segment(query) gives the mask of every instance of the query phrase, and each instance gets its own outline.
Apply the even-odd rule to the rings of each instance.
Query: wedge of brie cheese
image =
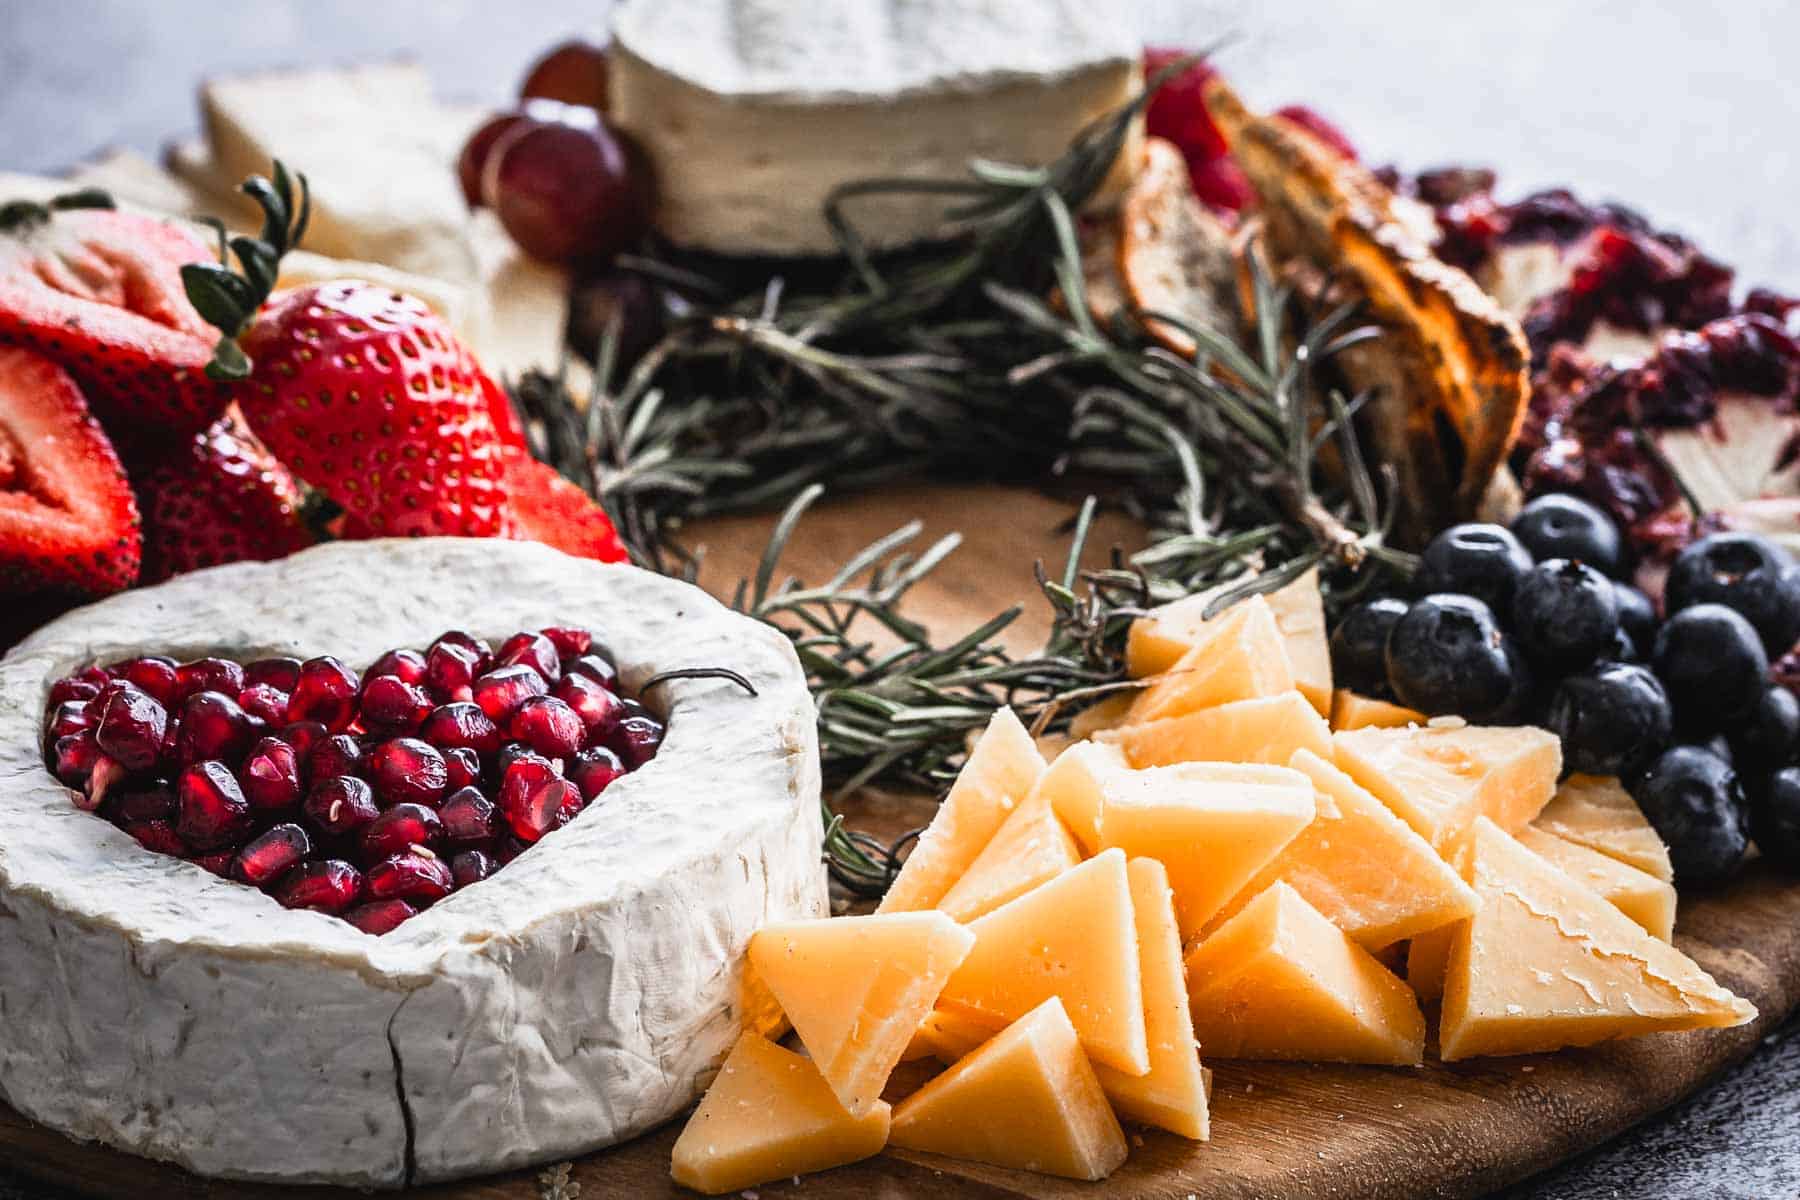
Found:
[[[637,1134],[688,1106],[753,1015],[742,1000],[740,968],[751,932],[769,922],[826,915],[812,699],[788,640],[685,584],[633,568],[571,559],[536,543],[425,538],[328,544],[278,562],[224,566],[109,599],[51,623],[0,662],[0,1101],[48,1127],[215,1176],[388,1188],[565,1159]],[[380,939],[320,913],[285,910],[263,893],[146,849],[105,821],[77,809],[42,764],[40,721],[50,682],[78,666],[152,650],[184,656],[330,653],[359,664],[392,646],[421,646],[449,627],[490,637],[549,623],[592,627],[632,688],[669,667],[728,666],[755,684],[756,696],[720,679],[675,679],[645,697],[668,717],[667,739],[653,762],[616,782],[599,803],[486,882],[456,893]]]
[[[821,212],[829,192],[845,181],[877,177],[967,178],[972,158],[1038,166],[1058,158],[1081,127],[1128,101],[1141,81],[1137,32],[1116,11],[1081,0],[861,0],[855,3],[797,4],[784,0],[629,0],[615,12],[608,115],[650,158],[657,183],[656,226],[678,244],[736,255],[824,255],[839,249]],[[942,197],[856,200],[848,213],[869,242],[884,247],[905,245],[944,231]],[[1137,146],[1128,145],[1120,162],[1137,163]]]

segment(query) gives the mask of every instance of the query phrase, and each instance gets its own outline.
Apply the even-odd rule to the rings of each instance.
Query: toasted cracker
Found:
[[[1173,144],[1157,137],[1145,140],[1141,170],[1120,204],[1120,235],[1117,241],[1117,273],[1130,304],[1141,313],[1165,313],[1195,327],[1211,329],[1234,341],[1242,338],[1242,321],[1237,304],[1231,230],[1199,201],[1193,192],[1185,160]],[[1146,318],[1146,330],[1161,344],[1183,357],[1193,358],[1200,348],[1192,336],[1172,323]]]

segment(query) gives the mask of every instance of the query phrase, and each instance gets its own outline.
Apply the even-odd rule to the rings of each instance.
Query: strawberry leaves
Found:
[[[273,162],[273,180],[254,175],[239,188],[262,208],[265,220],[259,237],[227,236],[222,221],[210,220],[219,237],[218,263],[188,263],[180,272],[189,301],[204,319],[223,332],[205,372],[212,380],[231,381],[248,378],[254,366],[237,341],[275,288],[282,256],[301,242],[310,220],[310,192],[304,173],[292,176],[280,159]],[[240,270],[230,267],[233,255]]]

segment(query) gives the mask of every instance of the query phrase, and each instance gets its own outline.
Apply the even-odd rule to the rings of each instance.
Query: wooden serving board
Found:
[[[806,1178],[755,1189],[763,1198],[795,1194],[817,1200],[1070,1197],[1165,1198],[1333,1197],[1337,1200],[1477,1196],[1577,1154],[1682,1098],[1746,1055],[1800,1003],[1800,883],[1754,866],[1726,889],[1683,897],[1676,941],[1704,967],[1759,1008],[1760,1018],[1739,1029],[1653,1036],[1585,1050],[1409,1069],[1214,1062],[1213,1140],[1199,1145],[1154,1130],[1135,1133],[1129,1162],[1104,1184],[1085,1184],[901,1152]],[[915,595],[916,614],[945,630],[960,632],[1014,602],[1028,607],[1009,639],[1021,650],[1041,641],[1047,626],[1030,574],[1035,555],[1060,566],[1070,506],[1029,492],[993,487],[898,490],[818,509],[802,526],[783,568],[811,582],[825,578],[847,554],[915,516],[925,520],[928,538],[958,528],[966,543]],[[110,1200],[322,1200],[356,1195],[343,1190],[221,1183],[107,1149],[77,1144],[0,1106],[0,1161],[47,1182]],[[667,1179],[678,1123],[571,1165],[583,1198],[688,1196]],[[710,547],[703,579],[722,591],[754,568],[770,521],[756,518],[714,522],[699,535]],[[432,1200],[541,1200],[548,1195],[536,1171],[417,1190]],[[853,820],[878,833],[899,832],[929,817],[929,798],[885,797],[852,809]],[[1128,523],[1107,519],[1090,540],[1094,556],[1137,539]]]

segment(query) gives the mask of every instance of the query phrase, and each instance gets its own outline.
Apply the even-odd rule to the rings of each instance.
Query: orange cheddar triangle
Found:
[[[1673,881],[1673,871],[1666,846],[1618,779],[1576,774],[1563,781],[1534,824],[1545,831],[1594,850],[1647,873],[1664,882]]]
[[[924,910],[934,907],[966,871],[1036,781],[1046,765],[1027,731],[1009,707],[998,710],[969,754],[961,772],[927,828],[915,844],[877,911],[881,913]]]
[[[1330,718],[1331,727],[1335,732],[1369,727],[1402,728],[1411,725],[1425,725],[1428,719],[1423,713],[1383,700],[1340,689],[1334,693]]]
[[[1455,871],[1412,828],[1335,766],[1309,751],[1300,750],[1289,765],[1311,780],[1318,814],[1271,862],[1264,866],[1210,922],[1214,927],[1279,880],[1290,885],[1321,913],[1370,952],[1472,915],[1477,905],[1476,896]]]
[[[1322,716],[1328,714],[1332,687],[1328,640],[1316,568],[1279,589],[1257,598],[1242,600],[1209,619],[1205,611],[1224,589],[1239,586],[1236,580],[1157,608],[1134,621],[1128,635],[1126,658],[1127,672],[1136,679],[1167,673],[1180,658],[1212,634],[1216,624],[1236,609],[1260,599],[1268,605],[1285,645],[1295,684]]]
[[[1155,858],[1168,869],[1182,939],[1193,938],[1229,899],[1311,822],[1316,812],[1312,784],[1303,774],[1281,767],[1248,764],[1190,763],[1122,773],[1105,782],[1100,833],[1104,845],[1121,849],[1129,856]]]
[[[1190,762],[1285,764],[1296,749],[1307,748],[1325,758],[1331,755],[1330,727],[1298,690],[1276,696],[1233,702],[1183,715],[1099,732],[1095,739],[1120,745],[1135,768]]]
[[[1515,835],[1521,844],[1572,878],[1594,891],[1653,936],[1665,941],[1671,941],[1677,906],[1677,894],[1673,885],[1615,859],[1532,826],[1528,826]]]
[[[1203,1142],[1209,1138],[1208,1088],[1196,1044],[1189,1007],[1179,933],[1168,876],[1162,864],[1151,858],[1131,859],[1127,868],[1135,915],[1142,968],[1146,1029],[1150,1062],[1148,1074],[1130,1076],[1098,1063],[1093,1069],[1116,1112],[1122,1117]]]
[[[890,1107],[879,1100],[859,1117],[845,1111],[811,1060],[748,1032],[741,1037],[673,1147],[671,1173],[677,1184],[714,1196],[864,1159],[879,1152],[888,1140]]]
[[[1142,1075],[1149,1069],[1140,963],[1124,852],[1111,849],[981,917],[966,927],[975,939],[973,948],[945,985],[938,1003],[1010,1021],[1020,1018],[1053,996],[1060,997],[1089,1057],[1128,1073]]]
[[[1449,720],[1412,728],[1365,728],[1339,732],[1332,738],[1336,764],[1399,815],[1441,853],[1448,852],[1465,836],[1476,817],[1485,815],[1510,832],[1533,820],[1552,797],[1561,767],[1561,745],[1555,734],[1529,727],[1480,727]]]
[[[975,936],[940,912],[873,914],[767,925],[752,936],[747,956],[757,976],[780,1003],[805,1048],[845,1108],[860,1116],[877,1102],[889,1076],[942,987],[970,951]]]
[[[1107,777],[1130,769],[1122,751],[1113,744],[1096,742],[1077,742],[1059,754],[1040,777],[1031,796],[1046,798],[1087,856],[1100,850],[1099,825],[1102,786]]]
[[[1285,643],[1296,686],[1323,718],[1331,712],[1333,682],[1327,629],[1317,570],[1315,566],[1284,586],[1268,594],[1267,599]]]
[[[937,905],[937,909],[965,924],[1054,877],[1082,861],[1077,843],[1050,805],[1050,801],[1034,791],[1010,814],[974,862]]]
[[[1151,685],[1139,692],[1126,716],[1127,723],[1136,724],[1176,716],[1225,703],[1277,695],[1294,689],[1295,681],[1285,644],[1268,600],[1258,595],[1235,605],[1207,624],[1199,640]]]
[[[903,1101],[894,1112],[891,1134],[893,1146],[989,1164],[1085,1180],[1104,1179],[1125,1160],[1128,1150],[1125,1138],[1059,999],[1051,997]]]
[[[1467,874],[1483,903],[1475,917],[1459,926],[1451,942],[1445,978],[1439,1042],[1445,1062],[1480,1056],[1544,1052],[1649,1032],[1742,1025],[1755,1017],[1755,1008],[1726,989],[1680,951],[1650,935],[1589,888],[1551,865],[1484,817],[1473,828]]]
[[[1190,952],[1186,961],[1192,1014],[1202,1053],[1210,1057],[1416,1065],[1422,1061],[1425,1024],[1412,990],[1284,883],[1276,882]]]

